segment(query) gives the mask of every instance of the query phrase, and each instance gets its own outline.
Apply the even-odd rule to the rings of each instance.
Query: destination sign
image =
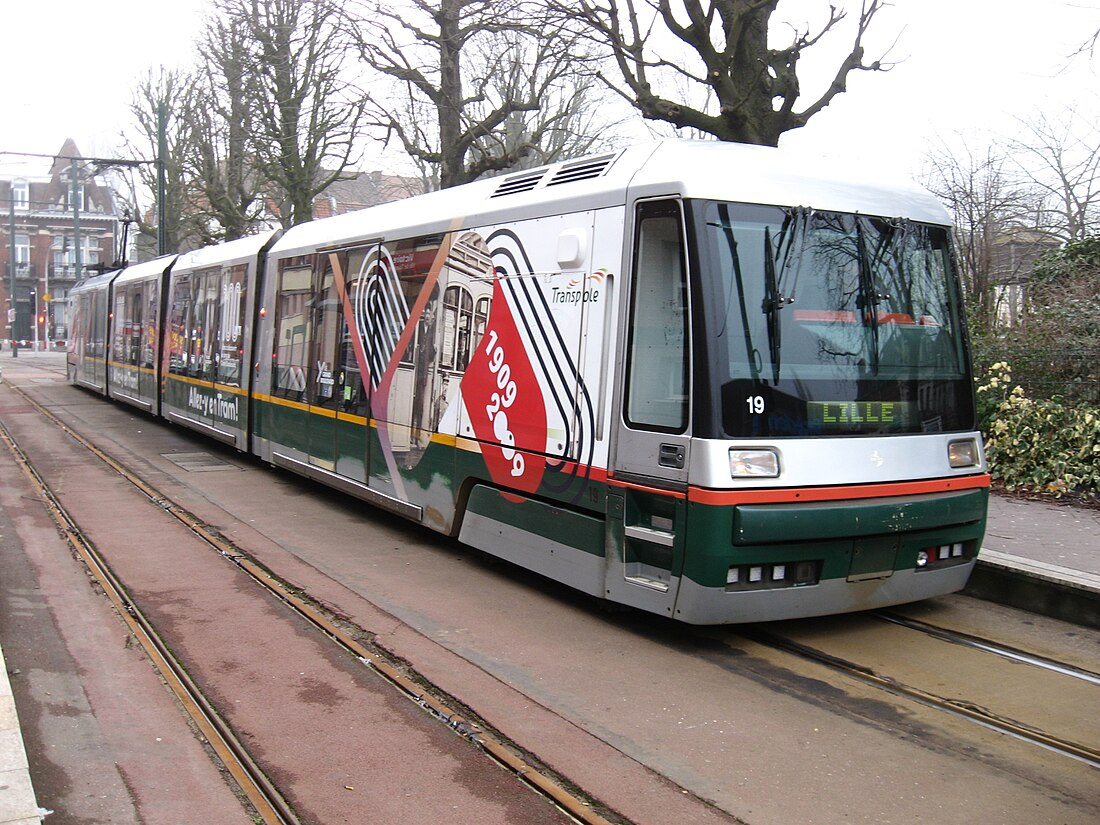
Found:
[[[807,405],[807,417],[810,424],[819,426],[823,429],[858,426],[873,428],[883,425],[887,428],[906,427],[916,419],[917,411],[915,403],[906,401],[809,401]]]

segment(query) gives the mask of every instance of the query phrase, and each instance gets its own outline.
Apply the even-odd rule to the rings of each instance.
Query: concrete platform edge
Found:
[[[0,646],[0,825],[40,825],[44,813],[37,804],[30,777],[28,763],[3,651]]]
[[[1100,629],[1100,577],[1090,574],[1044,564],[995,551],[982,550],[972,575],[963,593],[969,596],[997,603],[1094,629]]]

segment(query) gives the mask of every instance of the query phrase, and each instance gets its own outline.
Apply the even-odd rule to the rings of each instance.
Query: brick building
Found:
[[[417,178],[385,174],[379,171],[357,173],[354,178],[333,182],[320,194],[315,197],[313,203],[313,215],[316,220],[406,198],[415,195],[422,194],[425,190],[423,181]]]
[[[54,158],[9,154],[0,155],[0,259],[4,276],[0,285],[0,340],[25,342],[20,346],[30,346],[33,341],[63,342],[68,334],[67,293],[89,268],[114,261],[119,230],[115,199],[96,165],[83,158],[70,138]]]

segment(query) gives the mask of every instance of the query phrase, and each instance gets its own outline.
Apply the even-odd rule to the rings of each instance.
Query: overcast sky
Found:
[[[856,73],[847,91],[805,128],[785,137],[783,143],[872,160],[915,175],[932,147],[941,141],[956,142],[960,133],[976,146],[993,135],[1010,135],[1039,110],[1055,117],[1062,107],[1075,104],[1100,118],[1100,44],[1094,56],[1069,58],[1100,26],[1100,0],[896,0],[877,17],[866,47],[870,58],[892,47],[887,59],[898,63],[889,73]],[[177,67],[189,64],[207,0],[8,0],[0,13],[5,37],[0,54],[0,151],[52,154],[71,136],[85,156],[117,156],[121,151],[120,131],[130,124],[128,107],[136,81],[153,66]],[[835,36],[833,52],[819,45],[806,54],[824,57],[827,68],[808,57],[802,64],[803,96],[813,95],[826,83],[848,43],[845,36]],[[781,0],[778,14],[800,25],[822,19],[827,0]],[[832,0],[857,16],[859,0]],[[362,166],[377,167],[368,153]]]

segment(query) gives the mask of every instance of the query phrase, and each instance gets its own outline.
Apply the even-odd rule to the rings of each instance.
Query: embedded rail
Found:
[[[1049,733],[1035,726],[998,714],[976,702],[947,697],[905,682],[867,666],[757,625],[739,630],[737,634],[756,643],[788,654],[845,675],[862,683],[933,709],[947,713],[1084,763],[1095,768],[1100,768],[1100,749]],[[962,644],[1043,670],[1084,679],[1091,684],[1097,684],[1095,674],[1047,659],[1013,650],[1002,645],[907,619],[886,619],[882,614],[873,614],[877,618],[954,643]]]

